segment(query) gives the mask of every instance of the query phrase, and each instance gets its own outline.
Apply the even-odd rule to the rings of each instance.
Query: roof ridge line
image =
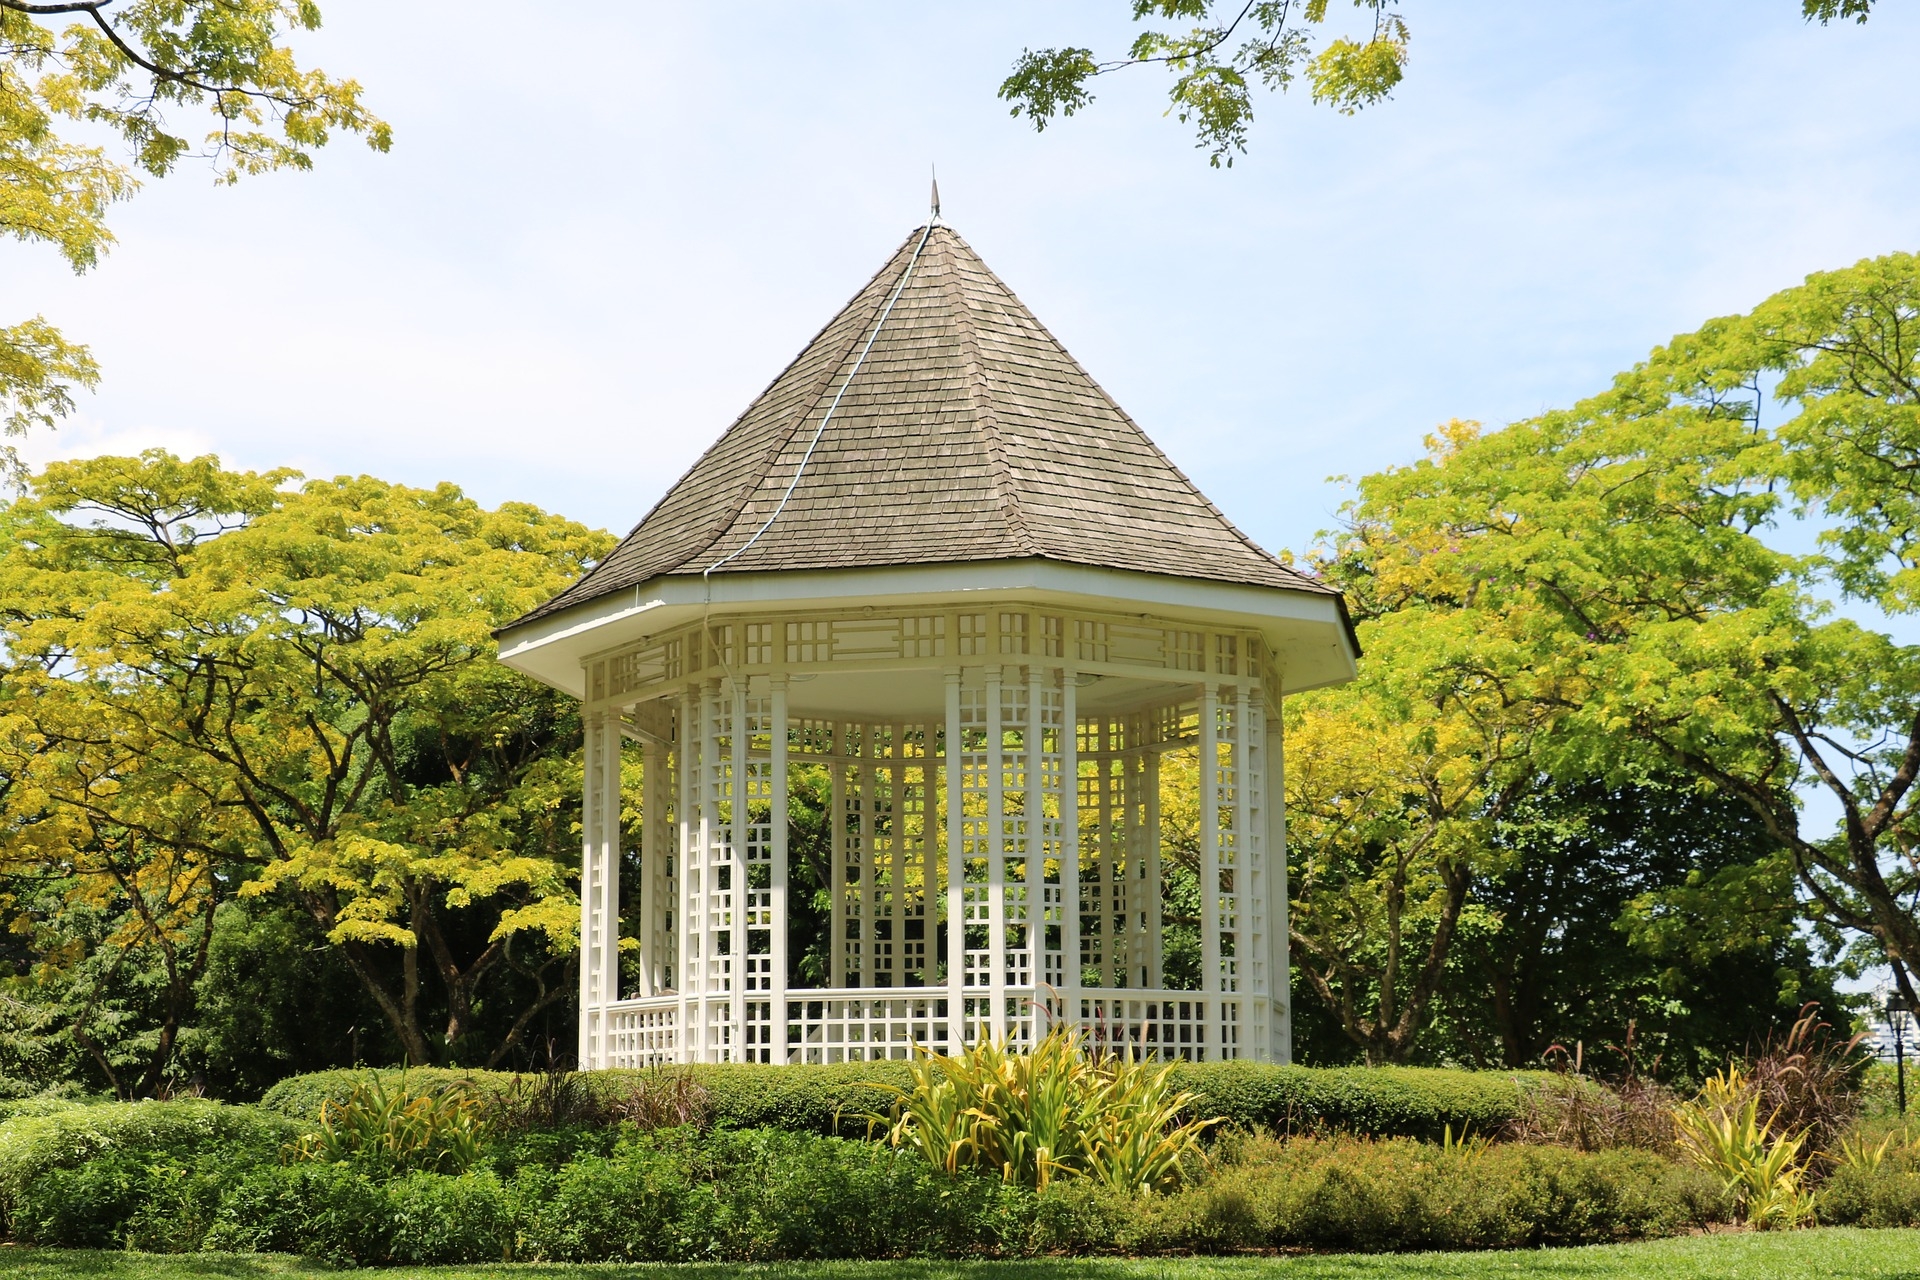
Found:
[[[689,466],[668,486],[621,541],[636,534],[669,499],[717,451],[762,401],[885,273],[899,255],[898,249],[867,282],[858,288],[801,347],[794,357],[750,400],[747,405]],[[742,486],[738,504],[669,571],[676,572],[691,559],[711,549],[744,508],[759,484],[751,477]],[[764,465],[770,465],[825,392],[823,387],[811,391],[791,428],[779,435],[771,453],[765,455]],[[543,611],[562,606],[596,577],[605,559],[584,572],[543,607]],[[852,349],[852,342],[824,376],[827,386]],[[863,324],[854,337],[853,343],[866,331]],[[904,249],[912,234],[899,247]]]
[[[1326,590],[1324,584],[1282,562],[1241,530],[1159,446],[1151,435],[1147,433],[1051,331],[1033,310],[1023,304],[1021,310],[1067,361],[1099,394],[1148,448],[1239,541],[1252,552],[1318,589]],[[981,256],[966,245],[979,267],[997,286],[1011,297],[1018,297]],[[962,245],[967,243],[957,232],[950,232]]]
[[[815,385],[809,388],[790,424],[776,435],[763,456],[760,467],[743,484],[736,500],[693,551],[672,570],[679,572],[689,564],[712,553],[728,530],[738,521],[771,468],[819,406],[836,377],[871,326],[873,316],[884,303],[884,289],[875,301],[872,311],[855,329],[849,342]],[[886,262],[808,342],[759,395],[765,396],[864,295],[880,283],[912,240],[911,232]],[[759,401],[758,396],[735,421],[736,426]],[[710,449],[717,448],[727,435],[725,431]]]
[[[942,244],[942,252],[948,268],[947,277],[940,286],[960,312],[960,339],[976,421],[982,425],[987,439],[987,451],[996,489],[1000,498],[1003,514],[1019,546],[1029,555],[1045,555],[1026,523],[1024,512],[1018,499],[1011,466],[1005,451],[1005,444],[987,387],[987,379],[979,358],[979,346],[971,311],[960,283],[961,274],[954,263],[951,246]],[[949,237],[966,244],[956,231],[943,227]]]

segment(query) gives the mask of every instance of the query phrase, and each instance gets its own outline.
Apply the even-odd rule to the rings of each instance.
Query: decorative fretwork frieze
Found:
[[[936,668],[958,659],[966,666],[1001,661],[1072,662],[1077,672],[1155,675],[1174,680],[1185,674],[1247,678],[1277,689],[1274,663],[1255,633],[1203,629],[1149,618],[1077,614],[1037,608],[997,608],[992,610],[880,613],[861,611],[828,612],[766,621],[730,618],[694,623],[589,661],[589,703],[654,696],[692,677],[725,677],[899,668]]]

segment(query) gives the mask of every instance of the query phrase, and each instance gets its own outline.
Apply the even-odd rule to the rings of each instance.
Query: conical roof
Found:
[[[1282,565],[1231,524],[1113,401],[955,231],[937,221],[910,234],[892,257],[597,567],[520,624],[663,575],[848,569],[1027,558],[1327,594],[1329,588]]]

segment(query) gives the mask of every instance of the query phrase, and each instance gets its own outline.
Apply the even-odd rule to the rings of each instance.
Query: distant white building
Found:
[[[1895,994],[1892,985],[1883,983],[1874,988],[1872,996],[1870,1029],[1866,1042],[1878,1059],[1892,1063],[1896,1058],[1896,1033],[1908,1061],[1912,1063],[1920,1046],[1916,1042],[1916,1021],[1912,1013],[1904,1010],[1896,1011],[1890,1015],[1887,1011],[1888,1001]]]

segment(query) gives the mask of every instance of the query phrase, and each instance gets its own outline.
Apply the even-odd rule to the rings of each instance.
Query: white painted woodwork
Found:
[[[959,596],[929,608],[712,615],[582,657],[586,709],[580,1062],[588,1069],[681,1062],[825,1062],[907,1057],[915,1046],[947,1051],[988,1036],[1027,1044],[1059,1020],[1081,1023],[1095,1038],[1160,1056],[1285,1060],[1289,1057],[1280,661],[1257,627],[1199,626],[1185,616],[1057,609],[1045,597],[1016,603]],[[1173,751],[1191,754],[1198,783],[1199,955],[1191,989],[1169,988],[1162,880],[1161,763]],[[819,770],[827,803],[828,936],[814,988],[794,971],[795,845],[786,819],[799,770]],[[622,739],[642,771],[638,822],[622,832]],[[625,982],[620,950],[622,841],[629,869]]]

